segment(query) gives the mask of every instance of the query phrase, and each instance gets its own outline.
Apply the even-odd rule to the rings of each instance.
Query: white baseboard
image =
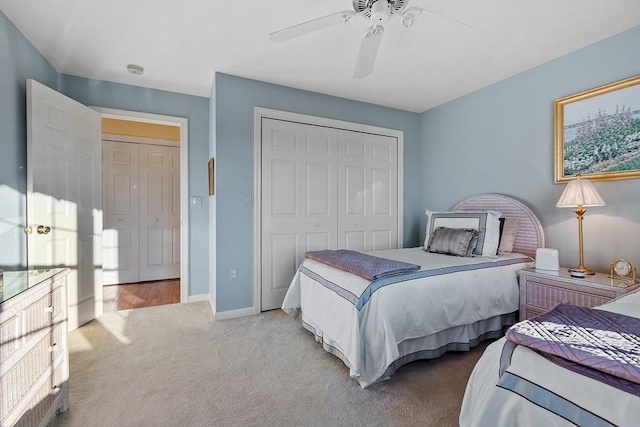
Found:
[[[215,313],[214,318],[216,320],[226,320],[236,318],[249,316],[254,315],[254,306],[245,308],[220,312]]]
[[[210,296],[207,292],[203,294],[189,295],[188,297],[188,301],[189,303],[194,302],[209,301],[210,303]]]
[[[209,303],[209,306],[211,310],[212,316],[215,320],[215,306],[212,301],[209,294],[199,294],[195,295],[192,295],[188,297],[188,301],[189,303],[205,301]]]

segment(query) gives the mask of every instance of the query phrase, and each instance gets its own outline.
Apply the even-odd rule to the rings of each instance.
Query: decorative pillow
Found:
[[[424,247],[428,249],[429,240],[432,233],[437,227],[474,229],[478,231],[478,240],[472,254],[486,256],[495,256],[498,248],[499,232],[499,218],[501,214],[495,211],[481,211],[473,212],[469,211],[451,212],[437,212],[425,210],[428,218],[427,223]]]
[[[509,254],[512,252],[517,233],[519,229],[520,223],[520,219],[505,219],[499,246],[497,254]]]
[[[427,248],[427,252],[459,256],[468,256],[473,251],[469,249],[475,236],[477,239],[478,231],[473,229],[456,229],[441,227],[437,227],[432,234]]]
[[[476,231],[473,236],[471,241],[467,249],[467,253],[466,253],[465,257],[471,257],[473,256],[473,252],[475,249],[477,245],[478,238],[478,234]]]

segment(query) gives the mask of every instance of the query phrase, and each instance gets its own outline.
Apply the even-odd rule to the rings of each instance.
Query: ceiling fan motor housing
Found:
[[[384,24],[389,21],[391,12],[390,11],[390,3],[386,0],[380,0],[372,4],[371,9],[371,20],[376,24]]]
[[[405,6],[408,0],[352,0],[354,10],[358,13],[362,13],[364,17],[374,22],[374,24],[379,25],[388,22],[393,13],[400,13]]]

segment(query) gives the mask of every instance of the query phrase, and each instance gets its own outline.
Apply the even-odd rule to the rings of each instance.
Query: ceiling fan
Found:
[[[354,11],[346,10],[299,24],[271,33],[269,37],[272,41],[282,42],[339,24],[346,24],[351,22],[358,16],[371,20],[374,24],[367,29],[362,39],[353,77],[362,78],[371,75],[384,30],[384,26],[392,17],[397,16],[401,19],[400,23],[405,28],[410,28],[416,17],[425,10],[418,7],[405,8],[409,0],[352,0]]]

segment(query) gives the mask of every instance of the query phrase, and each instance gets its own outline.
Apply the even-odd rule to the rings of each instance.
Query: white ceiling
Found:
[[[634,0],[410,0],[408,6],[417,6],[438,14],[422,13],[409,30],[402,28],[397,16],[387,24],[373,73],[364,79],[354,80],[352,76],[362,34],[372,23],[360,17],[350,24],[333,27],[283,43],[269,42],[268,33],[302,22],[352,8],[350,0],[46,0],[0,0],[0,8],[59,73],[208,97],[215,71],[415,112],[421,112],[640,24],[640,0]],[[145,67],[144,76],[134,76],[125,70],[129,62]],[[479,30],[452,21],[461,21]]]

